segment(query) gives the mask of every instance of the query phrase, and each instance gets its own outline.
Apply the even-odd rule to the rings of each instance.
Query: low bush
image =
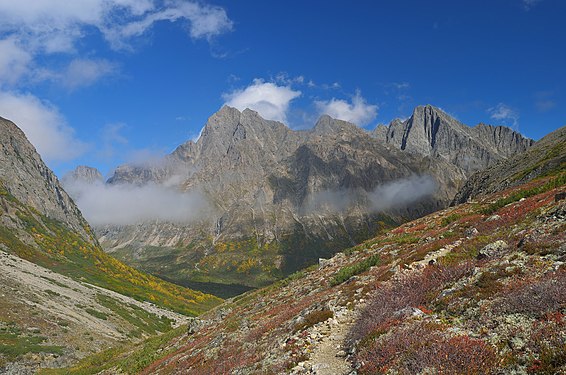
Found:
[[[378,286],[375,292],[370,298],[369,303],[349,333],[347,340],[350,344],[365,338],[373,333],[389,321],[397,319],[396,312],[409,307],[426,306],[435,298],[442,286],[455,281],[468,274],[473,270],[473,263],[468,262],[449,266],[431,265],[426,267],[422,273],[403,276],[394,280],[390,283]]]
[[[402,374],[432,373],[447,374],[488,374],[497,366],[497,357],[495,351],[482,340],[471,338],[465,335],[449,337],[442,331],[442,327],[433,323],[418,322],[413,324],[393,330],[388,334],[382,336],[360,351],[357,356],[357,361],[363,364],[360,370],[360,374],[375,374],[392,372]]]
[[[316,310],[311,312],[307,314],[302,322],[295,325],[295,331],[300,331],[311,327],[318,323],[323,322],[333,317],[334,315],[332,311],[328,309],[322,310]]]
[[[334,275],[330,282],[330,286],[335,286],[340,284],[346,281],[351,278],[351,277],[364,272],[368,270],[373,266],[379,265],[380,260],[379,255],[375,254],[355,264],[343,267]]]
[[[561,174],[555,178],[550,180],[546,183],[540,186],[525,190],[521,190],[512,194],[505,198],[500,199],[484,208],[482,212],[487,215],[491,215],[492,214],[501,208],[511,203],[518,201],[523,198],[526,198],[546,192],[562,185],[566,184],[566,174]]]
[[[566,271],[557,271],[546,275],[542,278],[527,284],[523,283],[516,284],[506,291],[494,309],[499,313],[519,313],[538,318],[549,312],[553,312],[566,307]]]

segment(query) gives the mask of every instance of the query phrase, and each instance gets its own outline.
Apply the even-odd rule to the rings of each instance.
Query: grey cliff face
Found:
[[[518,153],[500,161],[484,170],[478,172],[471,176],[454,197],[452,205],[463,203],[480,195],[498,192],[510,187],[523,184],[537,177],[553,171],[563,170],[566,165],[566,127],[562,127],[538,141],[530,148],[524,152]],[[502,142],[509,143],[515,143],[515,139],[507,134]]]
[[[87,225],[80,212],[72,200],[63,189],[57,178],[45,164],[35,149],[27,139],[24,134],[15,124],[8,120],[0,118],[0,182],[5,190],[24,204],[33,208],[46,217],[60,221],[89,241],[90,237],[84,229]]]
[[[62,179],[63,186],[70,183],[77,182],[81,183],[90,184],[103,183],[104,179],[101,173],[98,169],[92,167],[86,166],[80,165],[82,166],[77,166],[74,170],[66,174]]]
[[[225,263],[233,254],[220,253],[220,248],[242,246],[247,248],[234,263],[246,257],[245,251],[260,251],[255,260],[260,259],[256,276],[236,275],[251,285],[261,284],[259,274],[289,272],[310,262],[368,238],[387,223],[401,222],[446,207],[472,172],[528,147],[530,141],[509,130],[485,126],[470,128],[434,107],[417,107],[410,120],[393,122],[387,127],[378,127],[372,135],[353,124],[323,115],[312,129],[305,131],[294,131],[281,123],[263,119],[254,111],[225,107],[209,118],[198,140],[184,143],[161,161],[150,165],[126,165],[118,168],[107,183],[114,184],[127,183],[141,185],[152,183],[173,185],[182,191],[201,190],[213,206],[212,212],[197,223],[181,224],[158,222],[118,227],[107,226],[96,228],[101,243],[109,251],[121,254],[126,262],[133,253],[137,267],[172,278],[173,271],[157,267],[158,259],[151,259],[150,248],[158,248],[183,267],[174,270],[179,283],[190,279],[211,281],[214,267],[203,274],[205,265]],[[428,177],[435,190],[413,201],[378,209],[375,200],[384,199],[384,187],[413,180],[423,175]],[[222,279],[226,275],[238,272],[227,270],[233,266],[220,265],[225,275],[214,276],[229,284],[234,278]]]
[[[410,118],[405,121],[395,120],[390,124],[386,133],[383,128],[376,129],[372,135],[399,149],[414,154],[442,158],[455,165],[469,175],[513,154],[523,152],[531,146],[533,141],[508,128],[499,126],[498,127],[481,124],[473,128],[468,127],[437,108],[429,105],[416,107]]]

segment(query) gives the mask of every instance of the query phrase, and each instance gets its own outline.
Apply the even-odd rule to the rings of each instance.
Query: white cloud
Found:
[[[543,0],[522,0],[523,6],[523,7],[527,12]]]
[[[119,150],[123,150],[127,146],[129,142],[127,138],[123,135],[121,133],[126,126],[125,124],[121,123],[110,123],[103,126],[101,133],[101,138],[102,142],[101,146],[97,152],[97,156],[105,160],[110,160],[117,155]]]
[[[10,0],[1,0],[0,5],[0,59],[0,84],[10,83],[23,75],[31,61],[42,55],[57,53],[76,54],[77,40],[97,29],[114,49],[129,49],[133,38],[141,36],[153,27],[155,23],[163,21],[176,22],[185,22],[188,33],[193,39],[207,39],[232,30],[233,25],[224,8],[208,5],[198,1],[172,0],[82,0],[78,1],[58,0],[38,0],[32,1]],[[90,73],[86,78],[91,83],[102,76],[99,69],[109,66],[94,60],[75,60],[83,66],[70,65],[69,68],[79,68],[82,75]],[[16,73],[9,75],[16,67],[22,67]],[[11,54],[1,53],[9,51],[15,52]],[[71,86],[78,83],[71,81]],[[5,77],[16,77],[9,80]],[[94,69],[94,62],[98,63]]]
[[[126,225],[155,220],[186,223],[205,217],[210,211],[211,207],[203,193],[195,192],[183,193],[171,188],[155,185],[136,186],[129,184],[109,185],[101,182],[92,184],[66,180],[65,188],[73,198],[89,223],[96,225]]]
[[[379,185],[372,190],[365,193],[370,210],[374,212],[390,212],[421,200],[433,194],[436,190],[438,186],[432,177],[426,175],[422,176],[413,175],[409,177],[387,182]],[[363,192],[347,189],[345,190],[323,190],[309,195],[305,201],[303,209],[306,214],[322,212],[345,212],[351,209],[357,204],[364,201]]]
[[[494,120],[499,121],[507,125],[511,125],[515,127],[518,125],[519,115],[517,111],[509,106],[503,103],[499,103],[494,107],[488,109],[487,111],[490,115],[490,118]]]
[[[331,117],[351,122],[361,126],[368,124],[376,118],[377,114],[378,106],[369,104],[367,102],[361,95],[361,94],[358,90],[350,103],[344,100],[332,98],[330,101],[315,101],[316,108],[320,114],[327,114]]]
[[[377,212],[393,209],[411,204],[433,194],[437,190],[437,185],[433,178],[425,175],[426,176],[415,176],[386,183],[379,186],[372,191],[369,195],[372,209]]]
[[[24,49],[18,45],[17,41],[14,37],[10,37],[0,41],[0,83],[4,82],[11,85],[15,83],[29,71],[29,65],[31,62],[33,56]]]
[[[226,105],[242,110],[248,108],[256,111],[263,117],[270,120],[280,121],[285,123],[287,119],[287,112],[291,101],[301,95],[301,92],[293,90],[290,86],[279,86],[270,82],[265,82],[260,79],[255,79],[252,84],[244,89],[238,90],[228,93],[222,95]]]
[[[9,92],[0,92],[0,116],[4,117],[12,121],[22,129],[28,138],[46,162],[66,161],[71,160],[86,152],[88,146],[84,143],[76,138],[74,131],[71,127],[67,125],[64,119],[55,107],[45,102],[30,94],[21,94]]]
[[[103,78],[117,74],[119,70],[118,65],[102,58],[97,60],[77,58],[70,61],[66,68],[61,71],[57,71],[46,69],[36,69],[32,78],[36,81],[52,81],[57,83],[71,91],[81,87],[89,86]]]

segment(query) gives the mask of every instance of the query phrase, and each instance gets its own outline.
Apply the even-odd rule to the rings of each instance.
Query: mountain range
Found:
[[[361,242],[388,228],[448,206],[457,192],[472,174],[512,155],[525,152],[534,143],[509,128],[484,125],[468,127],[436,107],[428,105],[415,108],[411,117],[403,121],[398,119],[369,132],[353,124],[323,115],[311,130],[296,131],[279,122],[265,120],[257,112],[225,107],[210,117],[197,141],[187,141],[161,160],[120,166],[106,182],[107,187],[158,187],[174,191],[192,199],[177,205],[185,209],[186,217],[141,219],[123,223],[95,223],[95,232],[103,248],[112,255],[137,268],[177,283],[225,296],[269,283],[341,250]],[[82,168],[66,178],[68,190],[80,194],[80,189],[72,189],[73,181],[100,181],[97,172]]]
[[[473,175],[457,195],[466,201],[403,224],[336,254],[271,285],[231,298],[170,335],[157,337],[135,346],[126,346],[102,352],[58,373],[79,374],[86,369],[94,373],[196,374],[360,374],[562,374],[566,372],[566,351],[564,345],[566,334],[566,175],[565,154],[566,128],[561,128],[540,140],[525,152],[510,156]]]
[[[566,128],[559,129],[535,143],[508,129],[481,125],[470,129],[432,106],[418,107],[412,117],[368,133],[355,125],[323,116],[312,130],[294,131],[279,123],[263,121],[255,112],[224,108],[210,119],[197,142],[187,142],[170,155],[149,165],[132,165],[119,168],[132,182],[120,181],[118,172],[106,183],[95,168],[81,167],[63,179],[71,192],[72,200],[15,123],[0,119],[0,372],[11,374],[158,373],[278,373],[359,374],[393,371],[409,373],[443,369],[448,373],[560,373],[564,372],[565,240]],[[148,228],[155,231],[170,226],[163,239],[176,231],[211,231],[219,236],[200,260],[190,246],[178,248],[182,233],[168,239],[172,249],[141,247],[132,252],[132,265],[141,253],[152,250],[155,269],[169,271],[179,259],[198,270],[214,255],[221,260],[253,255],[265,263],[290,256],[277,248],[257,245],[266,240],[267,228],[281,235],[285,222],[268,225],[259,221],[260,214],[291,215],[307,237],[329,232],[333,225],[356,228],[356,218],[378,219],[379,233],[268,286],[241,294],[244,288],[223,283],[247,275],[253,287],[269,280],[266,268],[258,272],[218,267],[229,275],[202,286],[237,296],[226,301],[167,282],[124,264],[102,250],[96,235],[73,200],[83,204],[90,195],[114,189],[133,196],[135,202],[160,212],[159,207],[138,198],[164,194],[182,209],[171,216],[135,224],[113,224],[115,230]],[[269,136],[251,137],[254,121],[258,130],[273,127],[283,150],[285,138],[301,140],[287,156],[255,169],[244,160],[270,158],[252,146]],[[206,138],[209,130],[224,134],[232,125],[228,145]],[[247,237],[256,238],[238,249],[232,240]],[[314,251],[298,241],[296,252]],[[205,158],[215,150],[222,163]],[[246,184],[240,173],[260,185]],[[218,222],[219,212],[232,220]],[[452,150],[454,144],[463,145],[459,152]],[[347,235],[371,235],[363,231]],[[198,213],[183,211],[197,207]],[[419,136],[410,133],[422,128]]]

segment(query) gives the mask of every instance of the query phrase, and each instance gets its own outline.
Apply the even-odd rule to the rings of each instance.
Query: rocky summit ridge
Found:
[[[480,124],[474,127],[470,127],[460,122],[441,110],[430,105],[416,107],[410,118],[404,121],[397,119],[392,121],[388,127],[380,126],[374,130],[373,135],[391,145],[407,152],[425,156],[441,157],[460,168],[468,174],[484,169],[495,161],[503,159],[524,151],[533,144],[533,140],[525,138],[508,127]]]
[[[433,106],[418,107],[407,121],[395,120],[387,127],[379,127],[371,134],[353,124],[323,115],[312,129],[296,131],[279,122],[264,119],[256,112],[248,109],[241,111],[225,106],[209,118],[197,141],[188,141],[158,162],[120,166],[108,181],[109,185],[129,184],[139,186],[154,184],[171,187],[186,193],[198,191],[209,204],[209,210],[190,223],[158,221],[133,223],[129,225],[98,225],[95,230],[103,247],[117,257],[139,268],[186,285],[208,283],[262,285],[366,239],[386,228],[447,206],[471,173],[517,152],[525,151],[533,142],[507,128],[483,126],[469,128]]]

